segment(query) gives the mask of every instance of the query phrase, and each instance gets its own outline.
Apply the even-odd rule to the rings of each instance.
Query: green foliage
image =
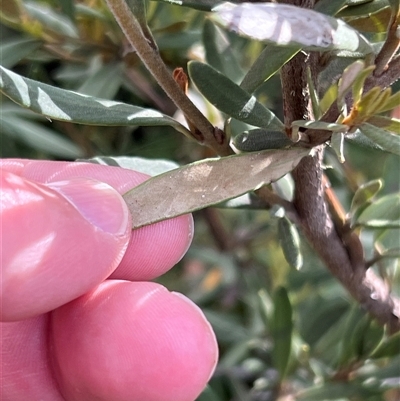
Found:
[[[293,142],[281,131],[272,131],[264,129],[252,129],[254,130],[244,131],[243,133],[236,135],[233,140],[233,144],[237,150],[248,152],[257,151],[267,149],[281,149],[292,146]]]
[[[285,217],[281,217],[278,221],[278,233],[281,246],[286,260],[289,264],[291,266],[297,270],[301,269],[303,262],[303,260],[300,248],[300,238],[297,230],[294,224],[291,223],[290,220]]]
[[[279,287],[275,292],[273,296],[273,301],[274,307],[273,316],[271,322],[271,333],[273,340],[272,359],[273,363],[279,374],[280,381],[284,379],[288,364],[291,348],[293,324],[292,319],[292,309],[287,292],[284,287]]]
[[[244,90],[208,65],[203,63],[193,61],[188,64],[189,75],[201,93],[215,106],[229,116],[237,119],[250,125],[278,130],[283,128],[283,123],[267,108],[257,101],[256,97],[249,94]]]
[[[143,125],[162,126],[169,125],[184,133],[188,131],[175,120],[157,111],[133,106],[118,102],[96,98],[82,94],[53,87],[39,82],[24,78],[7,69],[0,67],[0,87],[5,95],[22,106],[51,119],[89,125]],[[105,83],[109,82],[109,70],[105,75],[102,70],[102,74],[96,74],[96,78]],[[82,92],[88,92],[92,86],[93,79],[89,78],[85,83]]]
[[[314,11],[290,9],[296,18],[276,36],[268,29],[266,15],[282,18],[283,4],[239,4],[211,11],[219,2],[215,0],[193,0],[173,1],[128,1],[151,49],[157,48],[168,68],[187,67],[191,81],[188,93],[205,116],[215,125],[225,129],[239,155],[209,160],[210,152],[182,135],[194,138],[172,101],[164,94],[127,41],[104,2],[75,1],[3,0],[0,10],[1,63],[0,74],[1,101],[0,128],[2,156],[73,160],[77,159],[138,170],[154,177],[124,197],[135,207],[141,202],[143,220],[134,222],[138,226],[219,203],[224,208],[195,212],[196,234],[192,248],[175,269],[159,279],[170,288],[182,292],[199,304],[215,330],[222,354],[215,375],[197,401],[274,401],[285,395],[300,400],[381,401],[397,391],[394,378],[399,376],[399,333],[392,335],[371,318],[327,271],[291,220],[290,212],[284,216],[249,192],[265,184],[286,203],[293,199],[293,182],[289,173],[309,149],[303,139],[308,130],[326,134],[325,172],[345,209],[347,226],[360,235],[368,267],[390,284],[393,293],[400,296],[400,239],[399,188],[400,123],[393,110],[400,104],[399,84],[386,88],[369,84],[375,70],[374,59],[386,40],[387,24],[398,8],[393,0],[318,0]],[[318,51],[321,63],[317,77],[309,70],[308,83],[314,115],[285,127],[278,70],[300,52]],[[331,107],[338,107],[340,116],[334,121],[323,119]],[[251,17],[221,23],[223,9],[231,16]],[[192,181],[181,178],[202,173],[194,189]],[[323,27],[331,28],[333,36],[325,39]],[[322,22],[319,26],[310,23],[309,16]]]

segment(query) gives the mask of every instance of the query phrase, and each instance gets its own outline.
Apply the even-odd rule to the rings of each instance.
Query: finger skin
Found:
[[[118,267],[113,273],[112,278],[140,281],[145,280],[150,280],[166,272],[180,260],[186,252],[193,238],[193,220],[192,215],[186,215],[164,221],[134,230],[128,247],[123,258]],[[43,183],[49,183],[68,179],[79,176],[90,178],[109,184],[121,194],[126,192],[148,179],[147,175],[137,172],[117,167],[99,165],[91,163],[73,163],[42,161],[33,161],[14,159],[2,159],[0,163],[1,167],[29,179]]]
[[[4,170],[0,176],[2,193],[0,242],[2,247],[1,258],[1,297],[2,307],[0,312],[2,321],[15,321],[35,316],[49,311],[83,294],[108,277],[117,266],[122,258],[130,238],[130,214],[123,199],[109,186],[92,180],[78,179],[63,184],[65,192],[75,191],[74,195],[81,203],[86,202],[87,213],[97,213],[92,210],[98,207],[106,212],[112,212],[117,224],[99,226],[91,223],[92,216],[83,217],[82,213],[57,190],[30,181]],[[103,197],[89,197],[94,191],[96,195],[99,189]]]
[[[0,329],[2,344],[1,399],[16,401],[32,399],[59,401],[90,401],[93,391],[108,401],[132,400],[143,401],[193,401],[204,387],[216,363],[217,352],[214,334],[198,308],[178,294],[174,294],[153,283],[123,283],[138,286],[135,291],[121,291],[119,284],[105,291],[117,281],[109,280],[97,286],[90,284],[91,292],[52,312],[51,332],[48,325],[48,314],[18,322],[2,323]],[[23,178],[20,193],[32,195],[34,199],[44,197],[50,209],[60,210],[58,224],[53,225],[54,233],[61,226],[65,229],[65,208],[77,211],[71,194],[78,184],[64,185],[67,180],[84,180],[88,177],[109,184],[122,194],[146,179],[143,174],[118,168],[82,163],[70,163],[14,160],[2,160],[0,164],[0,178],[10,171],[18,178]],[[193,232],[192,216],[183,216],[127,233],[122,249],[131,235],[130,244],[123,260],[112,276],[138,280],[155,277],[172,267],[182,256],[190,244]],[[71,243],[70,237],[79,237],[76,224],[72,224],[71,236],[56,247],[59,254],[57,262],[63,269],[49,269],[25,295],[26,304],[32,306],[28,314],[37,313],[36,304],[51,293],[56,298],[99,270],[114,269],[102,258],[94,263],[88,263],[75,256],[101,252],[107,246],[90,245],[91,232],[88,241],[75,241],[78,252],[71,252],[66,245]],[[15,202],[9,213],[16,213],[7,226],[7,250],[30,249],[21,260],[32,263],[14,263],[10,274],[12,278],[21,270],[30,286],[37,272],[36,268],[43,265],[43,246],[37,244],[37,231],[47,233],[57,217],[49,215],[48,209],[34,207],[34,213],[27,213],[31,206],[25,202]],[[82,398],[65,381],[65,373],[72,381],[75,376],[67,370],[78,371],[89,362],[88,376],[82,371]],[[99,366],[97,378],[92,375],[98,362],[111,362],[112,371],[108,381],[99,372],[109,364]],[[99,215],[90,208],[80,212],[79,219],[89,224]],[[82,362],[74,345],[82,345],[79,349],[87,353],[89,359]],[[67,284],[62,278],[65,269],[76,280]],[[109,222],[110,217],[99,226],[108,229],[115,224]],[[129,330],[125,330],[126,320],[141,323],[137,325],[128,324]],[[55,209],[47,201],[48,196],[58,204]],[[31,233],[35,244],[29,247],[23,245],[29,242]],[[53,366],[57,369],[59,384],[54,378]],[[132,391],[142,391],[137,398],[132,398]],[[99,328],[99,336],[92,336],[95,327]],[[104,300],[111,300],[107,308],[103,309]],[[133,383],[128,379],[133,376],[141,378]],[[12,212],[15,207],[22,209],[24,213]],[[63,389],[63,398],[57,391],[60,385]],[[21,279],[13,284],[26,285]],[[42,252],[39,264],[37,249]],[[68,301],[77,296],[69,294]],[[15,305],[25,297],[19,296]],[[17,231],[13,222],[20,224]],[[68,252],[69,258],[60,257]],[[158,362],[156,370],[152,361]],[[119,391],[108,392],[116,387]],[[5,244],[4,236],[0,243]],[[142,388],[147,379],[148,385]],[[16,319],[15,313],[10,319]],[[38,217],[32,219],[36,212]],[[49,349],[49,338],[52,345]]]
[[[7,401],[25,401],[29,400],[54,401],[66,401],[59,392],[57,384],[49,367],[48,342],[48,328],[49,314],[17,322],[0,323],[1,343],[1,355],[0,400]]]
[[[97,289],[52,312],[50,335],[53,352],[52,356],[56,374],[62,394],[69,401],[194,401],[203,389],[214,369],[217,359],[217,349],[215,337],[210,326],[197,306],[181,295],[169,292],[159,284],[130,282],[115,280],[108,280],[100,285]]]

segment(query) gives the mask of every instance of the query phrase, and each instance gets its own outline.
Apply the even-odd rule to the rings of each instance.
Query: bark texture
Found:
[[[364,259],[362,245],[357,235],[345,227],[336,225],[332,219],[325,198],[325,189],[323,180],[322,161],[324,148],[320,147],[315,148],[315,155],[304,158],[293,172],[295,187],[294,205],[298,215],[298,224],[312,246],[330,271],[359,303],[365,309],[382,324],[387,325],[390,332],[400,331],[400,300],[391,296],[389,286],[368,267]],[[318,70],[318,55],[300,53],[282,68],[281,75],[285,121],[286,126],[290,126],[292,120],[313,119],[306,77],[306,68],[310,68],[312,73]],[[314,4],[314,0],[288,0],[283,2],[301,7],[312,8]],[[310,143],[318,143],[318,135],[325,136],[326,132],[313,131]]]

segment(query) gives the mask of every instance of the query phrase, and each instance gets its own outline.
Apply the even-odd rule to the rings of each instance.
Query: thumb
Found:
[[[131,230],[130,214],[122,197],[109,185],[91,179],[77,178],[45,185],[32,182],[7,171],[2,171],[0,175],[0,186],[2,194],[1,211],[2,228],[0,232],[1,256],[1,290],[1,321],[19,320],[47,312],[82,295],[109,276],[118,265],[125,251],[129,241]]]

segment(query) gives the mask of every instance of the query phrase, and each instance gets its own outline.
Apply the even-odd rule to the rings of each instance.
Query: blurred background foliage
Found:
[[[210,383],[198,401],[336,400],[395,401],[400,399],[400,334],[388,338],[383,328],[369,318],[324,267],[307,244],[299,238],[304,263],[300,271],[290,267],[284,256],[279,239],[279,211],[209,208],[195,214],[196,227],[194,243],[180,264],[158,280],[169,288],[186,294],[201,307],[215,330],[220,348],[220,362]],[[173,104],[157,85],[126,40],[104,2],[100,0],[9,0],[1,2],[0,47],[1,65],[29,78],[77,92],[154,109],[182,119]],[[170,127],[110,127],[88,126],[48,120],[16,105],[3,96],[1,100],[0,127],[2,157],[20,157],[38,159],[71,160],[101,156],[136,156],[153,159],[167,159],[182,164],[212,156],[210,151],[187,139]],[[251,41],[217,27],[199,10],[150,1],[147,12],[148,23],[165,62],[172,69],[185,66],[189,60],[205,60],[234,81],[239,82],[264,47],[262,43]],[[379,213],[385,213],[385,219],[399,220],[398,194],[400,165],[398,156],[347,142],[345,149],[346,162],[341,165],[332,150],[326,153],[326,171],[336,193],[347,210],[354,204],[354,195],[359,187],[373,180],[381,180]],[[389,1],[370,1],[376,6],[374,23],[362,12],[347,18],[367,37],[377,43],[383,41]],[[400,229],[360,229],[368,260],[374,258],[378,249],[399,249]],[[279,76],[274,76],[257,90],[257,99],[283,118]],[[391,283],[394,293],[400,295],[399,260],[393,257],[380,259],[374,266],[379,274]],[[224,117],[198,94],[194,88],[190,88],[190,95],[213,123],[221,125]],[[289,176],[276,183],[276,189],[291,196],[292,184]],[[342,59],[338,61],[342,69],[355,59]]]

